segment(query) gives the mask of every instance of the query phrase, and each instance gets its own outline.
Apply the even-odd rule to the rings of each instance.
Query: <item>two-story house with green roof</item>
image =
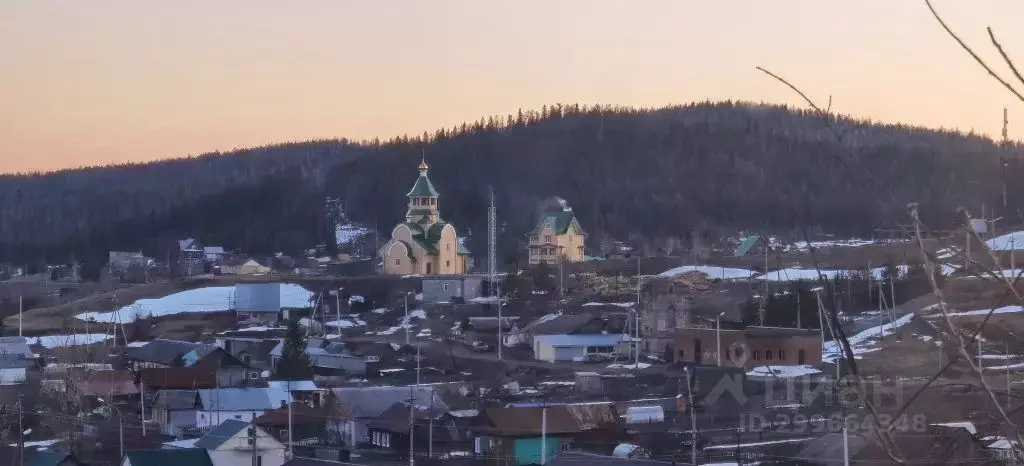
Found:
[[[440,217],[438,207],[439,194],[428,177],[429,166],[422,160],[418,168],[419,176],[407,196],[409,200],[405,221],[395,226],[392,231],[391,238],[378,252],[381,259],[384,273],[398,275],[454,275],[466,273],[469,251],[461,244],[456,228]]]
[[[563,202],[560,206],[548,209],[543,212],[534,230],[529,233],[528,237],[529,263],[534,266],[541,263],[556,264],[560,261],[573,262],[580,262],[584,260],[584,249],[586,234],[571,209]]]

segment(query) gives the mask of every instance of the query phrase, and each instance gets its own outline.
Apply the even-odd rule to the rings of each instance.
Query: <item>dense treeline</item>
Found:
[[[591,234],[590,245],[593,251],[619,238],[653,250],[668,242],[687,245],[695,234],[711,238],[741,230],[786,234],[803,225],[813,231],[849,236],[869,236],[874,228],[907,221],[904,208],[909,201],[920,202],[926,222],[939,228],[953,224],[955,208],[1001,205],[1002,153],[1006,152],[1008,180],[1024,173],[1017,161],[1018,147],[1003,150],[985,137],[844,119],[831,122],[846,138],[840,146],[818,116],[781,107],[724,102],[655,109],[561,106],[491,118],[417,137],[356,143],[340,140],[288,144],[158,163],[63,171],[59,173],[0,177],[0,259],[22,263],[105,257],[107,249],[142,249],[155,256],[169,239],[186,236],[255,253],[292,252],[326,241],[324,196],[340,197],[350,219],[386,230],[404,214],[405,193],[416,176],[415,166],[424,153],[441,196],[441,213],[464,233],[476,232],[469,246],[480,252],[483,246],[489,186],[494,188],[498,205],[502,254],[511,255],[533,223],[539,202],[550,195],[566,198]],[[1010,185],[1009,205],[1002,214],[1015,218],[1024,190]]]

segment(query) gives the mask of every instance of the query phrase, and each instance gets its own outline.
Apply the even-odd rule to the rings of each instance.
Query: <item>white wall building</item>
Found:
[[[626,352],[630,343],[631,338],[622,334],[582,334],[578,335],[566,334],[557,334],[555,335],[536,335],[533,340],[533,351],[535,360],[550,362],[564,362],[581,361],[589,354],[609,355]]]

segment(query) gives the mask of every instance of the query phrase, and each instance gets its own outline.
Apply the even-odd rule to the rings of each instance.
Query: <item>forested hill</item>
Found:
[[[479,232],[470,247],[481,250],[489,188],[494,188],[502,230],[501,248],[511,250],[532,225],[540,200],[557,195],[569,201],[597,247],[609,238],[630,239],[656,248],[668,241],[686,245],[694,232],[711,236],[743,230],[785,234],[805,225],[813,231],[847,235],[869,235],[874,228],[906,221],[904,205],[916,200],[931,226],[949,226],[959,205],[973,209],[1001,204],[1002,149],[985,137],[844,119],[831,122],[845,138],[841,146],[819,116],[782,107],[725,102],[655,109],[550,107],[500,118],[491,118],[420,136],[355,144],[344,141],[302,142],[165,162],[0,178],[0,259],[30,263],[46,253],[51,261],[105,257],[108,249],[141,249],[155,255],[160,244],[185,235],[257,253],[292,251],[326,240],[323,197],[340,197],[351,219],[387,229],[404,214],[405,193],[415,178],[420,155],[426,154],[432,180],[441,194],[441,213],[463,231]],[[1011,185],[1006,215],[1016,218],[1024,188]],[[1009,180],[1020,178],[1019,147],[1013,147],[1007,170]]]

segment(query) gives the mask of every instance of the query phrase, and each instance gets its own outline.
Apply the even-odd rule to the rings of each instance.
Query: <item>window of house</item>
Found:
[[[449,290],[449,285],[446,283],[445,282],[442,286],[443,291],[446,292]]]
[[[778,353],[778,358],[780,361],[785,360],[785,351],[783,350],[779,350]]]
[[[400,259],[396,258],[395,261],[395,265],[397,266],[401,264]]]
[[[250,379],[255,380],[257,380],[259,377],[259,372],[252,372],[248,375],[250,375]]]
[[[252,359],[250,355],[242,355],[241,359],[244,364],[250,364]]]
[[[280,432],[280,438],[283,439],[287,439],[289,434],[289,433],[288,429],[281,429]]]
[[[545,242],[547,243],[551,243],[552,241],[552,236],[550,235],[545,235]]]
[[[678,356],[680,359],[681,360],[685,358],[685,350],[679,350],[678,352]]]
[[[767,361],[771,361],[773,356],[772,352],[771,350],[767,350],[765,353],[765,358]]]
[[[582,256],[584,253],[584,248],[583,246],[579,246],[578,245],[577,250],[578,255]]]
[[[252,466],[262,466],[262,457],[260,456],[254,456],[252,460]]]
[[[755,361],[760,359],[760,356],[759,351],[755,351],[757,350],[753,351],[753,360],[755,360]]]
[[[446,263],[446,267],[450,267],[451,265],[450,260],[447,260]]]
[[[370,363],[375,363],[380,362],[380,356],[378,355],[368,355],[370,356],[365,356],[365,362]]]
[[[451,244],[449,243],[447,244],[446,245],[446,250],[449,251],[450,251],[450,248]]]

